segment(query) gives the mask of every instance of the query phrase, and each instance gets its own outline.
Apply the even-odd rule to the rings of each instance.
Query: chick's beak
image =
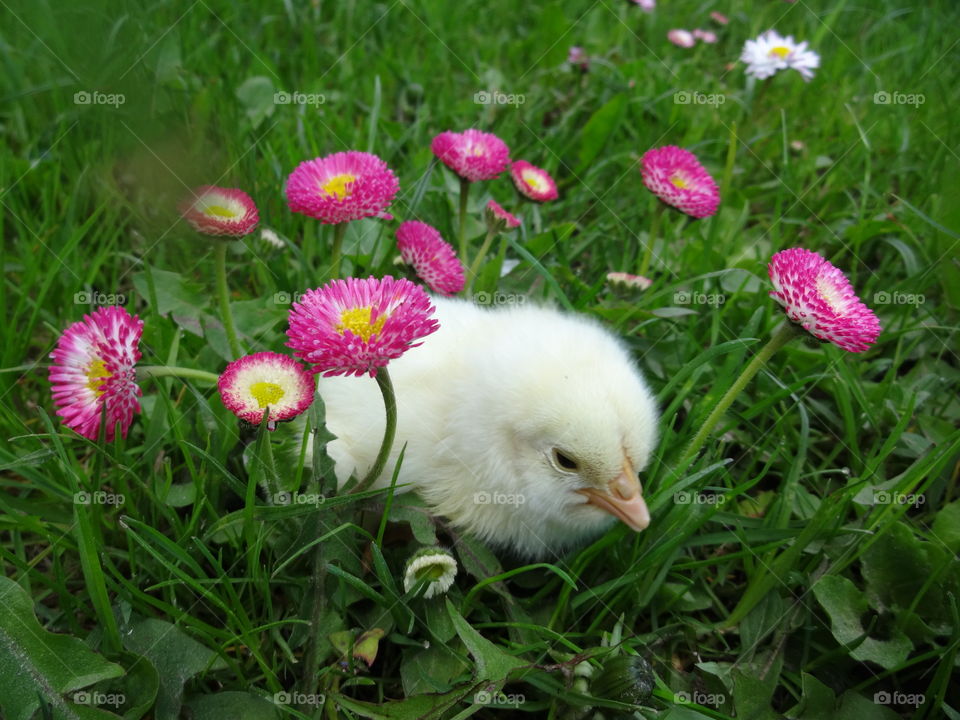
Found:
[[[587,504],[591,504],[615,516],[633,530],[638,532],[643,530],[649,525],[650,517],[648,509],[642,496],[640,483],[629,461],[625,459],[622,473],[615,478],[609,483],[606,491],[590,488],[576,491],[587,497]]]

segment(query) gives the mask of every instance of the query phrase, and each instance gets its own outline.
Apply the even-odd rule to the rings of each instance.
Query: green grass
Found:
[[[960,301],[957,102],[956,6],[952,3],[666,2],[651,15],[624,1],[411,3],[47,2],[2,4],[0,92],[0,222],[5,279],[0,367],[0,559],[6,578],[0,634],[0,716],[173,718],[188,705],[195,718],[320,716],[318,704],[273,703],[276,693],[326,694],[325,717],[581,717],[592,704],[605,717],[959,718],[960,571],[958,306]],[[455,538],[462,573],[446,598],[426,600],[402,594],[403,561],[423,542],[452,537],[405,496],[329,499],[323,506],[270,506],[257,486],[273,477],[285,490],[318,491],[323,473],[291,462],[301,439],[286,425],[269,439],[239,428],[208,382],[170,378],[144,382],[143,410],[125,442],[88,443],[56,422],[45,367],[59,332],[90,309],[76,294],[118,295],[145,320],[143,362],[220,371],[230,356],[213,292],[213,246],[177,221],[176,204],[190,188],[205,183],[244,188],[288,247],[276,251],[253,239],[230,245],[227,261],[237,323],[248,348],[283,350],[287,297],[324,283],[332,233],[286,209],[282,182],[300,160],[351,148],[376,152],[399,174],[398,219],[420,217],[456,241],[458,185],[447,170],[431,165],[430,140],[439,131],[472,126],[498,133],[513,153],[553,172],[561,187],[560,201],[523,209],[524,227],[504,253],[522,262],[502,280],[490,262],[474,289],[527,296],[599,317],[627,340],[659,396],[662,441],[643,482],[654,520],[641,535],[620,526],[585,549],[534,567],[499,558],[470,538]],[[884,326],[877,345],[862,356],[798,340],[776,354],[724,416],[702,454],[683,474],[674,472],[681,450],[783,316],[767,294],[766,264],[773,252],[798,245],[819,251],[843,269]],[[632,292],[604,285],[606,271],[637,269],[655,206],[636,169],[639,154],[664,143],[693,149],[722,186],[718,215],[698,223],[669,211],[660,227],[648,291]],[[745,40],[770,27],[810,42],[823,61],[810,84],[791,71],[751,87],[735,61]],[[656,675],[654,693],[637,708],[594,697],[584,675],[623,655],[642,655]],[[344,244],[344,274],[394,274],[393,222],[351,223]],[[708,27],[710,9],[730,15],[717,43],[682,51],[664,40],[670,27]],[[517,208],[508,177],[473,188],[468,229],[479,247],[481,206],[489,196]],[[384,632],[372,667],[348,655],[356,636],[378,627]],[[56,642],[32,627],[30,607],[44,629],[84,641],[40,662],[41,649]],[[124,693],[124,705],[76,706],[74,690]],[[323,94],[322,105],[273,105],[274,91]],[[75,104],[75,92],[123,93],[122,106]],[[570,45],[582,45],[594,61],[584,76],[563,63]],[[518,105],[477,105],[473,94],[495,90],[524,97]],[[312,620],[319,620],[318,673],[305,679]],[[879,91],[924,95],[921,106],[874,103]],[[488,685],[519,702],[513,707],[472,704]],[[359,510],[364,501],[389,510],[404,534]],[[682,91],[724,96],[720,106],[674,102]],[[74,494],[110,492],[118,504],[74,504]],[[915,502],[879,502],[883,492]]]

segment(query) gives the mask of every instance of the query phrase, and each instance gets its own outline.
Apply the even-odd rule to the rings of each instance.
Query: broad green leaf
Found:
[[[228,718],[232,720],[275,720],[281,716],[276,706],[264,698],[246,692],[223,692],[214,694],[189,698],[185,704],[190,711],[191,720],[224,720]]]
[[[419,694],[445,692],[451,691],[453,681],[469,671],[469,667],[446,645],[433,645],[425,649],[416,648],[406,649],[403,654],[403,662],[401,666],[401,676],[404,692],[407,697]]]
[[[187,280],[178,273],[155,269],[150,269],[156,294],[156,312],[161,315],[172,313],[197,319],[200,310],[209,303],[209,294],[202,291],[198,285]],[[138,273],[133,276],[133,284],[142,298],[151,298],[145,273]]]
[[[836,700],[835,693],[826,685],[810,674],[801,672],[801,683],[802,693],[801,700],[792,710],[788,711],[787,716],[799,720],[818,720],[832,716],[836,706]]]
[[[956,500],[940,509],[935,518],[932,525],[932,532],[936,539],[943,543],[951,552],[956,553],[960,552],[960,500]]]
[[[258,128],[265,118],[270,117],[276,109],[275,96],[275,91],[272,81],[266,76],[254,76],[247,79],[236,89],[235,93],[254,129]],[[282,93],[276,95],[282,100]]]
[[[607,142],[616,132],[624,117],[627,106],[627,97],[622,94],[617,94],[593,114],[579,133],[580,139],[578,154],[578,172],[589,166],[600,153]]]
[[[39,707],[41,697],[52,705],[62,717],[76,716],[77,712],[67,710],[61,695],[82,689],[102,680],[121,676],[125,672],[121,666],[108,661],[75,637],[47,632],[36,619],[32,600],[27,592],[13,580],[0,576],[0,663],[0,716],[12,720],[29,720]]]
[[[464,619],[447,598],[446,605],[448,613],[461,639],[474,659],[475,663],[475,678],[480,681],[486,681],[498,689],[503,685],[512,670],[529,665],[530,664],[507,653],[503,650],[487,640]]]

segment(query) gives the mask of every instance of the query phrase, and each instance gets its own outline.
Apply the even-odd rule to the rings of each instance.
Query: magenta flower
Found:
[[[644,184],[664,202],[695,218],[704,218],[716,213],[720,201],[718,185],[699,162],[694,154],[675,145],[648,150],[641,159],[642,166],[641,170]]]
[[[841,271],[817,253],[803,248],[795,248],[779,252],[773,256],[768,267],[769,276],[775,289],[768,294],[785,308],[787,317],[821,340],[828,341],[849,352],[864,352],[877,339],[881,328],[876,315],[862,303]]]
[[[461,177],[471,182],[494,179],[506,169],[509,162],[509,150],[506,144],[495,135],[474,129],[469,129],[461,133],[446,131],[439,134],[431,142],[431,148],[436,157],[449,167]]]
[[[670,42],[679,47],[686,48],[690,48],[694,46],[696,42],[694,35],[691,32],[684,29],[672,29],[667,33],[667,37]]]
[[[488,201],[485,211],[485,216],[488,228],[492,231],[501,231],[504,229],[512,229],[520,226],[521,222],[519,218],[507,211],[495,201],[492,199]]]
[[[539,202],[543,202],[556,199],[558,195],[556,184],[549,173],[523,160],[513,161],[510,167],[510,174],[519,192],[528,198]]]
[[[253,231],[257,225],[259,218],[257,208],[251,197],[242,190],[209,186],[202,186],[195,189],[191,198],[183,202],[180,207],[181,214],[195,230],[208,235],[221,236],[242,237]]]
[[[453,247],[443,240],[439,232],[428,224],[418,221],[405,221],[399,227],[396,234],[398,248],[404,261],[412,266],[419,277],[435,292],[449,296],[461,291],[465,284],[464,268],[460,262]]]
[[[268,422],[273,430],[273,423],[292,419],[306,410],[311,404],[314,394],[314,384],[312,376],[301,364],[289,356],[271,352],[260,352],[231,361],[218,379],[218,387],[222,401],[227,408],[241,419],[252,424],[260,424],[265,410],[269,407]]]
[[[314,365],[310,371],[328,376],[368,374],[375,378],[377,370],[421,343],[416,342],[439,329],[439,323],[431,316],[435,309],[425,291],[410,281],[387,276],[381,280],[377,278],[333,280],[322,288],[309,290],[300,301],[294,304],[289,315],[288,344],[297,356]]]
[[[338,224],[369,217],[392,218],[386,211],[399,189],[398,180],[386,163],[376,156],[365,152],[347,151],[303,162],[291,173],[287,181],[286,194],[289,207],[294,212],[301,213],[327,224]]]
[[[141,355],[139,348],[143,325],[139,317],[130,315],[124,308],[111,306],[97,309],[65,330],[50,356],[54,362],[49,371],[53,399],[59,416],[65,425],[90,440],[98,440],[101,417],[105,407],[107,426],[105,430],[107,441],[114,440],[116,423],[120,423],[122,437],[126,436],[134,414],[140,411],[139,397],[143,394],[137,384],[135,366]]]

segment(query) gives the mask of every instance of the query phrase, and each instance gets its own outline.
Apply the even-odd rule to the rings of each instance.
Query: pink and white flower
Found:
[[[622,272],[609,272],[606,276],[608,283],[641,290],[646,290],[653,284],[652,280],[643,276]]]
[[[690,31],[683,29],[670,29],[667,34],[667,39],[676,46],[684,48],[690,48],[694,46],[696,42],[694,35]]]
[[[485,210],[485,218],[489,230],[493,232],[501,232],[506,229],[512,229],[520,226],[521,220],[506,210],[494,200],[490,199],[487,204]]]
[[[558,195],[556,184],[548,172],[525,161],[519,160],[513,162],[510,167],[510,173],[514,183],[520,193],[532,200],[544,202],[556,199]]]
[[[768,294],[784,307],[787,317],[821,340],[828,341],[849,352],[864,352],[875,342],[881,330],[878,318],[859,298],[843,273],[819,254],[803,248],[795,248],[775,253],[768,266],[769,277],[775,289]]]
[[[194,190],[191,198],[182,203],[180,209],[182,215],[195,230],[208,235],[219,236],[241,237],[253,232],[259,221],[258,211],[252,198],[241,189],[223,188],[208,185],[199,187]]]
[[[692,152],[675,146],[665,146],[647,151],[641,159],[643,181],[647,188],[668,204],[695,218],[703,218],[715,214],[720,201],[719,190],[717,184]]]
[[[404,261],[412,266],[419,277],[435,292],[449,296],[461,291],[465,284],[464,268],[451,245],[444,241],[439,231],[427,224],[419,221],[404,221],[397,230],[397,246]]]
[[[126,436],[134,414],[140,411],[139,398],[142,392],[136,381],[135,365],[141,356],[139,345],[144,323],[136,316],[131,316],[124,308],[111,306],[97,309],[63,331],[50,357],[55,361],[48,372],[57,413],[64,424],[90,440],[98,440],[101,418],[105,412],[106,422],[105,435],[108,442],[115,438],[115,427],[119,423],[122,437]]]
[[[389,277],[378,278],[334,280],[321,288],[310,290],[292,308],[289,315],[288,344],[298,357],[313,365],[311,372],[322,373],[326,376],[367,374],[375,378],[378,369],[404,354],[408,349],[420,345],[419,341],[439,328],[437,320],[431,317],[435,309],[425,291],[410,281]]]
[[[384,161],[372,154],[356,151],[334,153],[328,156],[303,162],[292,172],[287,181],[286,194],[289,207],[294,212],[301,213],[327,224],[337,224],[369,217],[392,218],[386,211],[400,188],[397,178]]]
[[[269,407],[268,422],[271,430],[276,422],[293,419],[309,407],[314,397],[314,383],[312,375],[298,362],[289,356],[272,352],[258,352],[235,360],[228,364],[218,381],[218,389],[224,405],[242,420],[252,424],[260,424],[264,414]]]
[[[439,134],[432,140],[431,147],[434,155],[461,177],[471,182],[494,179],[506,169],[509,162],[509,149],[505,143],[495,135],[474,129],[469,129],[461,133],[446,131]]]

